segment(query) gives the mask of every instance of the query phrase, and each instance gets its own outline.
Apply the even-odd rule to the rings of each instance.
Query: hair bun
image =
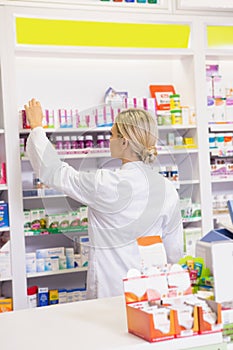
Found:
[[[141,156],[143,162],[148,164],[149,163],[153,163],[155,161],[157,154],[157,150],[155,146],[151,146],[147,148],[144,148],[144,149]]]

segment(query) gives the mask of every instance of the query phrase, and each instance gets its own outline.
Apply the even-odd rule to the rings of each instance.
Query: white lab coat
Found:
[[[121,295],[123,291],[123,279],[130,268],[140,269],[140,263],[139,250],[136,242],[136,238],[143,235],[161,235],[165,248],[168,262],[176,263],[182,255],[183,239],[183,232],[178,195],[173,185],[156,171],[151,165],[146,165],[140,161],[126,163],[119,169],[115,171],[107,169],[98,169],[90,172],[82,171],[82,165],[78,171],[61,161],[53,147],[48,140],[42,127],[37,127],[31,131],[27,143],[27,153],[34,170],[39,178],[47,185],[63,192],[72,198],[88,206],[88,232],[90,241],[88,274],[87,275],[87,298],[107,297]]]

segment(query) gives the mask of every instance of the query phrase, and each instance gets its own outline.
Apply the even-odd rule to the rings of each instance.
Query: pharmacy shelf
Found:
[[[233,157],[233,150],[232,145],[231,147],[217,148],[211,148],[209,149],[210,155],[210,156],[222,158],[226,158]]]
[[[222,123],[220,124],[209,124],[209,129],[213,132],[224,131],[228,132],[226,131],[233,131],[233,123]]]
[[[176,125],[173,124],[169,125],[162,125],[158,126],[158,130],[169,130],[174,129],[181,130],[186,129],[184,130],[195,129],[197,128],[197,126],[193,124],[187,125]]]
[[[10,227],[1,227],[0,230],[0,232],[10,231]]]
[[[69,196],[62,194],[58,194],[56,195],[45,195],[25,196],[24,195],[23,200],[34,200],[36,199],[41,200],[45,199],[60,198],[64,198]],[[182,186],[194,184],[198,184],[201,182],[198,180],[181,180],[177,182],[179,186]]]
[[[0,275],[0,282],[11,281],[12,281],[12,277],[11,276],[7,277],[3,277],[3,279]]]
[[[31,278],[49,276],[64,274],[76,273],[83,272],[87,271],[88,268],[86,267],[83,267],[79,268],[73,268],[61,270],[55,271],[38,272],[34,273],[27,273],[27,278]]]
[[[92,152],[77,154],[71,154],[59,155],[60,159],[66,160],[67,159],[73,159],[92,158],[102,158],[111,157],[109,150],[105,152]],[[184,148],[176,149],[169,147],[164,147],[164,149],[158,149],[158,155],[180,154],[185,154],[198,153],[198,149],[196,148],[190,149],[192,148]],[[23,161],[29,161],[28,157],[25,156],[20,158]]]
[[[75,159],[92,158],[99,158],[110,157],[110,153],[109,151],[107,152],[96,152],[76,154],[71,154],[59,155],[60,159],[64,160],[69,159]],[[24,161],[29,161],[29,158],[27,157],[22,157],[21,160]]]
[[[77,46],[79,47],[67,46],[39,46],[35,45],[31,46],[23,45],[17,45],[15,49],[15,53],[16,57],[40,57],[42,58],[53,57],[66,58],[89,58],[94,60],[99,59],[106,58],[110,59],[123,58],[134,60],[141,59],[146,59],[167,60],[169,56],[172,59],[177,59],[179,60],[185,57],[193,57],[194,55],[193,50],[189,49],[170,49],[142,48],[99,47]]]
[[[184,223],[188,223],[199,222],[203,219],[200,217],[192,217],[194,218],[191,217],[189,218],[182,218],[182,222]]]
[[[227,210],[226,208],[222,213],[219,213],[213,214],[213,219],[215,219],[219,221],[222,219],[224,220],[225,219],[229,219],[230,217],[230,215],[228,211]]]
[[[230,48],[225,49],[227,50],[223,49],[211,49],[205,50],[205,55],[207,60],[223,60],[221,59],[232,61],[233,54],[233,50]]]
[[[108,132],[111,130],[111,126],[103,126],[105,127],[101,127],[91,128],[92,127],[86,128],[77,128],[71,127],[73,128],[44,128],[45,132],[48,133],[77,133],[96,132]],[[184,130],[195,129],[198,127],[195,125],[174,125],[170,124],[172,125],[162,125],[158,126],[158,130],[174,130],[172,129],[179,130]],[[22,129],[18,132],[21,134],[28,134],[30,133],[30,129]]]
[[[86,128],[73,128],[75,127],[69,128],[44,128],[45,132],[48,133],[78,133],[95,132],[108,132],[111,130],[111,126],[104,126],[106,127],[102,127],[90,128],[92,127]],[[18,132],[21,134],[28,134],[30,133],[30,129],[22,129]]]
[[[35,196],[29,196],[23,197],[23,200],[27,200],[42,199],[56,198],[60,198],[67,197],[67,195],[61,194],[59,195],[51,195]]]
[[[171,147],[164,147],[164,149],[158,149],[158,155],[162,155],[177,154],[186,154],[197,153],[200,151],[196,148],[183,148],[175,149]]]
[[[179,184],[182,185],[199,184],[201,182],[198,180],[179,180]]]
[[[8,190],[8,188],[7,184],[0,184],[0,191],[4,190]]]
[[[232,182],[233,180],[233,176],[227,176],[229,177],[225,176],[227,177],[217,178],[219,177],[214,178],[213,176],[211,179],[211,183],[219,183]]]

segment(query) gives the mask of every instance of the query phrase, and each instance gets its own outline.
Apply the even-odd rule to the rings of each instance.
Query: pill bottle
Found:
[[[168,177],[168,172],[166,166],[160,166],[159,173],[165,177]]]
[[[209,148],[215,148],[216,146],[216,134],[214,133],[209,133]]]
[[[84,149],[85,148],[84,137],[85,136],[78,136],[77,143],[78,148],[80,149]]]
[[[183,137],[181,136],[176,136],[175,139],[175,145],[179,146],[183,145]]]
[[[28,287],[27,290],[27,294],[28,308],[32,308],[37,307],[37,297],[38,287],[36,286],[31,286],[33,287]]]
[[[170,110],[180,110],[180,95],[178,94],[172,94],[174,95],[170,95]]]
[[[93,136],[91,135],[86,135],[85,138],[85,148],[93,148]]]
[[[23,157],[25,154],[25,145],[24,138],[20,138],[20,157]]]
[[[232,142],[233,134],[231,133],[225,133],[224,136],[224,146],[228,146],[230,147],[232,146]]]
[[[62,136],[56,136],[55,139],[55,148],[58,150],[62,150],[63,149],[63,145]]]
[[[220,133],[216,134],[216,146],[219,148],[223,148],[224,146],[224,134]]]
[[[76,135],[72,135],[70,138],[71,142],[71,149],[77,149],[78,148],[77,141],[77,136]]]
[[[46,126],[48,128],[54,128],[54,124],[55,126],[54,121],[55,123],[54,114],[54,110],[45,109],[47,110],[45,110]]]
[[[173,125],[177,125],[178,123],[178,125],[182,124],[182,115],[181,110],[171,110],[171,120]]]
[[[171,125],[171,115],[170,111],[167,111],[163,113],[162,118],[162,125]]]
[[[170,176],[171,180],[176,181],[178,181],[179,177],[178,169],[177,165],[172,165],[174,166],[171,166],[170,172]]]
[[[105,143],[104,136],[102,135],[97,135],[97,148],[104,148],[105,147]]]
[[[58,112],[58,116],[60,128],[65,128],[67,125],[67,111],[64,109],[59,109]]]
[[[104,147],[107,148],[111,147],[110,146],[110,139],[111,135],[107,134],[109,135],[105,135],[104,143]]]
[[[71,147],[70,136],[66,135],[68,136],[63,136],[63,149],[67,150],[71,149]]]

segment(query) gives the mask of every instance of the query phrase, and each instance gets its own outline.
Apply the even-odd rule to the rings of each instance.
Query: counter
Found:
[[[19,349],[30,350],[49,350],[80,349],[84,350],[88,349],[101,350],[109,349],[132,350],[144,350],[152,349],[159,350],[170,349],[174,350],[194,347],[203,345],[221,343],[222,339],[221,333],[195,336],[188,338],[169,340],[151,344],[138,337],[128,333],[124,297],[115,297],[101,299],[84,301],[23,310],[0,314],[0,330],[1,336],[0,345],[1,349],[8,350],[15,350]]]

